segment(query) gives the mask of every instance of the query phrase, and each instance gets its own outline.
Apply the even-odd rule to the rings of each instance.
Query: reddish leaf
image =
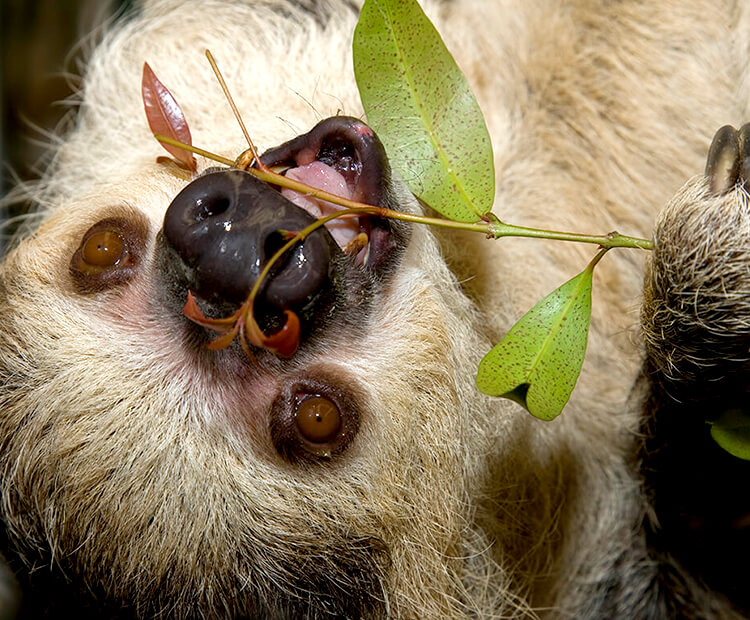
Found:
[[[284,310],[286,321],[282,328],[275,333],[269,336],[263,333],[254,318],[251,311],[246,318],[244,334],[248,341],[256,347],[263,348],[281,357],[287,358],[292,356],[296,351],[299,345],[300,339],[300,324],[298,316],[293,312],[289,310]]]
[[[225,334],[232,331],[240,315],[241,311],[235,312],[232,316],[218,319],[207,318],[203,313],[197,303],[191,291],[188,291],[188,296],[182,311],[185,317],[199,325],[217,332],[221,334]]]
[[[248,356],[252,358],[252,354],[247,346],[247,342],[259,348],[265,349],[281,357],[290,358],[297,350],[300,340],[300,322],[298,316],[290,310],[284,310],[286,321],[280,330],[270,335],[264,334],[255,320],[252,311],[252,304],[248,307],[247,302],[231,316],[217,319],[207,318],[198,306],[192,293],[189,291],[183,310],[184,317],[208,329],[218,332],[220,336],[208,343],[207,347],[212,350],[219,350],[229,346],[240,330],[243,335],[240,341]],[[244,329],[240,329],[244,317]]]
[[[218,337],[211,341],[206,345],[208,349],[213,350],[220,350],[228,347],[232,342],[236,336],[239,330],[239,326],[223,335]]]
[[[155,134],[161,134],[186,144],[193,145],[187,122],[181,108],[167,88],[158,80],[148,63],[144,63],[142,82],[142,96],[145,110],[150,129]],[[192,153],[173,145],[161,144],[164,148],[180,162],[184,164],[194,173],[197,169],[197,163]]]
[[[300,322],[298,316],[293,312],[289,310],[285,310],[286,321],[283,327],[277,332],[269,336],[265,336],[263,346],[267,349],[282,357],[289,358],[295,353],[299,345],[300,339]]]

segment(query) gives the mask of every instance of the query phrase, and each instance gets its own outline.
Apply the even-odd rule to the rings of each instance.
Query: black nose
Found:
[[[298,232],[314,222],[315,218],[287,200],[276,191],[247,172],[231,170],[207,174],[193,181],[176,196],[166,212],[163,231],[166,240],[179,257],[187,288],[209,303],[240,303],[246,298],[266,263],[285,242],[284,231]],[[286,253],[267,278],[258,299],[281,310],[307,305],[325,285],[329,277],[333,241],[322,227]]]

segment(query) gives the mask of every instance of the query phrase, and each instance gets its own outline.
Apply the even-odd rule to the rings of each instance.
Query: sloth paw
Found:
[[[648,397],[644,405],[643,448],[640,456],[644,484],[652,505],[654,520],[647,525],[647,539],[655,557],[726,595],[739,609],[750,610],[749,571],[746,559],[750,553],[750,495],[740,490],[750,475],[750,462],[735,458],[713,441],[708,423],[728,411],[750,415],[748,380],[750,372],[750,147],[750,123],[739,130],[726,126],[717,131],[708,153],[705,175],[691,179],[659,214],[654,229],[654,246],[645,281],[641,321],[647,356]],[[703,602],[687,598],[670,601],[669,606],[679,611],[686,600],[688,604],[674,615],[681,617],[724,617],[713,610],[698,612]],[[675,573],[664,571],[665,578],[671,584]]]
[[[707,385],[712,392],[727,380],[745,376],[750,366],[750,226],[750,123],[738,130],[727,125],[716,133],[708,153],[705,177],[698,177],[688,182],[658,216],[654,232],[655,244],[645,282],[641,321],[649,361],[653,373],[661,381],[707,397]]]

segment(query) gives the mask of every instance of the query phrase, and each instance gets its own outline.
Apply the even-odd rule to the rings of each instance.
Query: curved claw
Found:
[[[709,180],[711,192],[718,195],[724,194],[734,187],[739,177],[740,169],[740,150],[737,130],[729,124],[720,128],[716,133],[709,149],[705,173]]]
[[[720,128],[716,133],[709,149],[705,173],[709,180],[711,192],[717,196],[725,194],[735,187],[738,182],[746,186],[750,183],[750,123],[746,123],[738,130],[729,125]]]
[[[739,156],[739,169],[740,180],[745,183],[750,179],[750,123],[746,123],[739,129],[738,134]]]

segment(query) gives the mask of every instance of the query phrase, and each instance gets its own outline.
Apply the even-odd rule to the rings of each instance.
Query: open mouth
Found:
[[[159,260],[168,283],[166,287],[180,297],[189,293],[203,306],[183,312],[191,320],[232,338],[239,328],[249,330],[252,345],[276,352],[282,349],[269,343],[289,325],[295,325],[286,357],[291,356],[301,341],[323,332],[330,322],[353,323],[368,310],[371,298],[395,270],[410,233],[406,222],[376,214],[352,213],[327,222],[327,231],[322,228],[310,232],[269,263],[287,243],[287,233],[313,228],[317,218],[339,212],[345,207],[305,194],[270,185],[244,170],[232,169],[204,173],[185,187],[173,200],[167,210],[158,246]],[[389,165],[383,147],[369,126],[354,118],[336,117],[319,122],[311,131],[265,153],[260,160],[271,169],[282,170],[291,179],[365,205],[392,208],[394,204]],[[243,316],[249,307],[254,319],[249,324]],[[245,304],[251,291],[253,296],[250,305]]]
[[[309,132],[265,153],[261,158],[264,164],[272,168],[282,168],[286,177],[347,199],[373,206],[385,206],[390,179],[390,169],[383,146],[370,128],[356,118],[340,116],[323,120]],[[357,266],[377,271],[386,262],[395,247],[392,223],[388,220],[372,215],[337,217],[326,224],[330,234],[342,250],[355,256]],[[305,195],[283,187],[280,192],[286,198],[315,217],[326,216],[346,208],[309,195]]]

